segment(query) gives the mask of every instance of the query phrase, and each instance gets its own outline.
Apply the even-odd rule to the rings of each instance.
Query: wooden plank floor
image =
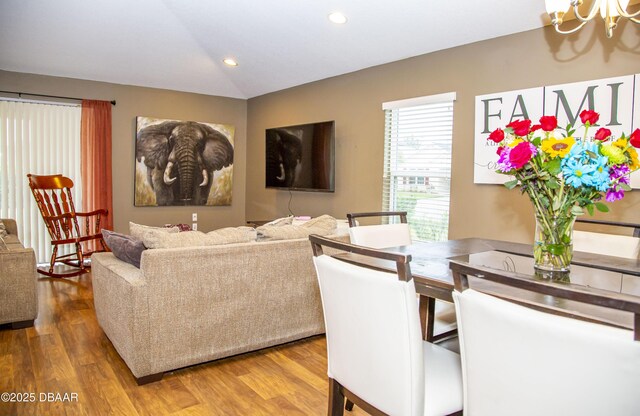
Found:
[[[93,305],[91,279],[89,275],[64,280],[42,279],[38,282],[39,298],[39,316],[32,328],[12,330],[5,326],[0,327],[0,393],[20,393],[27,402],[7,402],[5,395],[0,403],[0,415],[272,415],[325,415],[327,406],[326,347],[324,336],[320,336],[276,347],[166,373],[162,381],[139,387],[130,372],[98,325]],[[351,414],[355,416],[366,414],[357,407]]]

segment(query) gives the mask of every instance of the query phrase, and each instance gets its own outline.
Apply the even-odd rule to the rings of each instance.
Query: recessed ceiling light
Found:
[[[345,15],[339,12],[334,12],[328,15],[328,17],[330,21],[336,24],[343,24],[347,22],[347,19]]]
[[[234,66],[238,66],[238,63],[232,58],[225,58],[223,61],[226,65],[236,67]]]

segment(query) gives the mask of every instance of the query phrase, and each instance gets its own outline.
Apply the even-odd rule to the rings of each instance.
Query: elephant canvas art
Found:
[[[159,119],[145,117],[137,117],[137,128],[135,152],[135,206],[218,205],[230,205],[232,197],[232,184],[234,145],[234,126],[200,122]]]

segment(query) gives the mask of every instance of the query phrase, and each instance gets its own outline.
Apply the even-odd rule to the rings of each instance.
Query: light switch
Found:
[[[192,213],[192,220],[193,222],[197,222],[198,221],[197,214],[198,213]]]
[[[197,231],[197,223],[192,223],[192,227],[191,227],[193,231]]]

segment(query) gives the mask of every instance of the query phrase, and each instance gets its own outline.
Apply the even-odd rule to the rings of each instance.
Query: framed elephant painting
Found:
[[[234,146],[234,126],[211,123],[161,119],[137,116],[136,121],[135,173],[135,206],[168,206],[207,205],[212,206],[231,205]]]

